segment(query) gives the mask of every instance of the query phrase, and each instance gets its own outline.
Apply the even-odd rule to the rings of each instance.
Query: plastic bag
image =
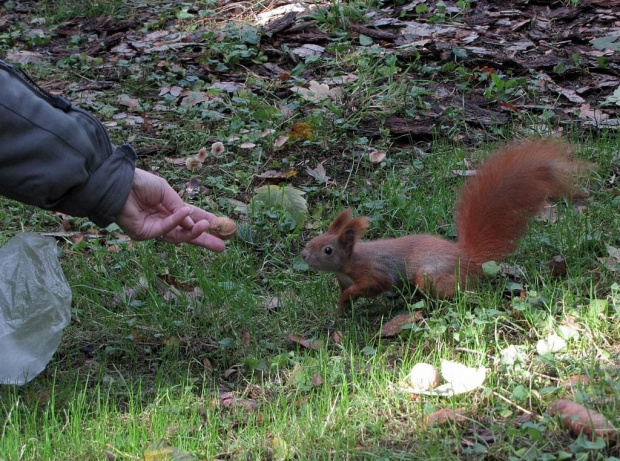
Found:
[[[33,233],[22,233],[14,237],[0,249],[0,383],[21,385],[30,381],[43,370],[57,349],[61,339],[62,330],[69,324],[71,315],[71,291],[58,260],[56,241]]]

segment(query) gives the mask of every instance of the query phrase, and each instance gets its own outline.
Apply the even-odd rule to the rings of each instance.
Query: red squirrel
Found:
[[[327,232],[310,240],[302,253],[303,260],[313,269],[335,273],[340,286],[339,313],[358,297],[373,297],[392,289],[402,287],[404,281],[415,285],[421,292],[441,298],[450,298],[459,284],[463,288],[483,275],[482,264],[489,261],[499,262],[515,250],[519,239],[527,232],[529,220],[543,208],[548,198],[571,197],[577,192],[574,180],[588,165],[570,159],[568,145],[558,140],[531,140],[510,144],[493,153],[475,174],[466,181],[456,203],[454,221],[458,237],[455,243],[433,235],[410,235],[396,238],[367,241],[360,240],[371,222],[367,217],[352,217],[349,209],[340,213],[329,226]]]

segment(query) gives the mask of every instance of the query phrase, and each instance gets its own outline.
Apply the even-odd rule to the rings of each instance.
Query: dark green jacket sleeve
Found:
[[[10,66],[0,60],[0,194],[15,200],[75,216],[87,217],[100,226],[106,226],[114,221],[128,197],[133,178],[136,156],[132,148],[127,145],[113,147],[103,125],[91,114],[73,107],[63,98],[45,93]]]

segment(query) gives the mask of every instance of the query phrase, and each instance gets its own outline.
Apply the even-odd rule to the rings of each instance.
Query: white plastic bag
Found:
[[[14,237],[0,249],[0,383],[21,385],[30,381],[43,370],[57,349],[61,339],[62,330],[69,324],[71,313],[71,292],[58,260],[56,241],[33,233],[22,233]]]

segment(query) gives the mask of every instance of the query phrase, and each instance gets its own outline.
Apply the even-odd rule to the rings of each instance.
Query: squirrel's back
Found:
[[[455,223],[458,235],[458,245],[465,259],[471,262],[466,272],[479,272],[481,263],[493,260],[498,261],[514,251],[518,241],[527,231],[529,220],[541,210],[549,197],[573,196],[576,192],[575,177],[586,168],[586,164],[571,160],[569,156],[570,150],[567,144],[556,140],[531,140],[512,144],[502,148],[486,160],[476,174],[465,183],[456,205],[455,216]]]

